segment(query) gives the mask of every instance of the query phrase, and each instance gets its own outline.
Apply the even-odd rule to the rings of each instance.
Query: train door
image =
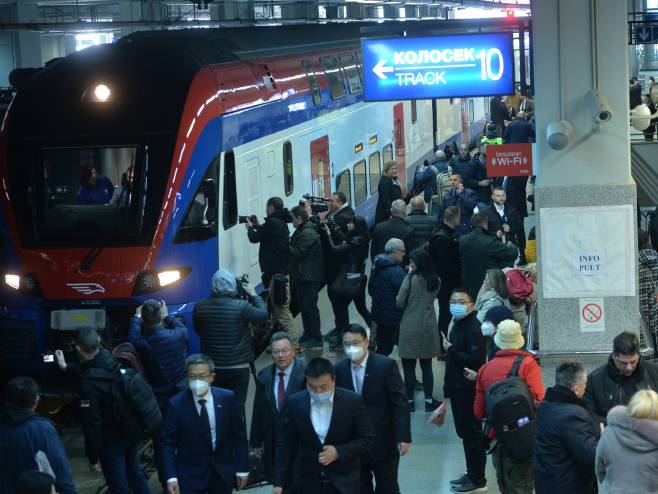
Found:
[[[259,157],[254,157],[246,162],[246,190],[247,208],[248,214],[252,214],[261,215],[263,209],[261,201],[261,166]],[[258,244],[254,244],[250,242],[244,242],[247,245],[248,259],[250,271],[253,271],[254,266],[258,266]]]
[[[402,188],[403,197],[406,192],[407,187],[406,170],[406,156],[404,126],[404,108],[403,103],[398,103],[393,106],[394,114],[394,131],[395,153],[395,159],[397,164],[398,174],[398,179]]]
[[[331,181],[329,147],[329,139],[326,135],[322,137],[314,140],[310,144],[311,166],[311,172],[312,184],[311,193],[313,196],[328,197],[331,195]]]

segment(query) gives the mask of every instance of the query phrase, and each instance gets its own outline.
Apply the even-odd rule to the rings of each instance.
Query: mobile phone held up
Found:
[[[258,223],[257,218],[255,215],[250,215],[252,216],[239,216],[238,219],[240,224],[248,223],[247,222],[248,219],[252,224],[256,224]]]
[[[46,363],[53,363],[54,361],[54,354],[52,353],[45,353],[41,356],[43,357],[43,362]]]

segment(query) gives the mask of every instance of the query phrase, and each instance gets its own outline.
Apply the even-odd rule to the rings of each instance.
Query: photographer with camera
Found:
[[[245,225],[250,243],[259,243],[259,264],[262,274],[263,287],[268,289],[272,306],[272,315],[273,323],[278,322],[282,329],[292,335],[294,331],[293,318],[289,308],[290,300],[290,269],[289,232],[287,224],[293,221],[290,213],[280,197],[270,197],[266,204],[266,217],[263,225],[250,221],[257,218],[246,218]]]
[[[250,323],[266,321],[269,316],[264,300],[256,294],[254,287],[243,278],[239,287],[235,275],[227,269],[220,268],[212,277],[212,293],[211,297],[196,304],[193,313],[194,328],[200,338],[201,352],[212,358],[215,364],[216,374],[214,386],[232,390],[244,408],[248,389],[250,373],[250,365],[254,360],[254,348],[252,335],[250,329]],[[239,297],[239,288],[245,292],[246,298]]]
[[[301,313],[304,331],[300,341],[301,346],[314,347],[322,347],[320,313],[317,305],[319,292],[325,280],[325,270],[322,246],[316,225],[310,218],[305,206],[298,205],[291,210],[295,230],[290,240],[290,256],[291,260],[290,269],[291,280],[293,284],[298,308]]]

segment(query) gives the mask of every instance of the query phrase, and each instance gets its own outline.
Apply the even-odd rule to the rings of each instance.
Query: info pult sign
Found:
[[[364,77],[364,95],[366,101],[377,101],[503,95],[513,93],[514,76],[512,33],[488,33],[411,38],[363,39],[362,46]]]

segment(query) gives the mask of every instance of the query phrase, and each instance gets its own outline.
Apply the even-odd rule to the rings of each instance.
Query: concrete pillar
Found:
[[[364,8],[362,4],[356,3],[347,3],[347,19],[359,20],[363,19],[364,15]]]
[[[209,5],[212,20],[231,20],[254,21],[254,6],[252,1],[248,0],[234,0],[218,3],[213,3]]]
[[[120,0],[118,3],[119,10],[118,17],[114,20],[121,21],[138,21],[142,20],[142,11],[140,2],[136,2],[129,0]],[[145,27],[122,27],[119,37],[125,36],[136,31],[143,30]]]
[[[337,19],[338,17],[338,6],[333,5],[331,6],[327,6],[325,7],[326,19]]]
[[[418,10],[416,5],[406,5],[404,6],[405,12],[405,18],[408,19],[414,19],[418,18]]]
[[[550,352],[564,351],[611,350],[613,338],[623,330],[639,331],[639,305],[637,291],[637,259],[636,188],[630,174],[630,161],[627,30],[627,3],[619,0],[595,0],[596,12],[590,12],[590,0],[541,0],[533,3],[534,60],[542,60],[534,68],[537,139],[534,171],[538,175],[535,195],[538,210],[539,310],[538,318],[540,350]],[[603,302],[604,332],[581,332],[582,304],[584,298],[600,298]],[[553,150],[547,143],[547,126],[559,120],[568,120],[574,126],[568,145],[561,151]],[[613,115],[610,122],[596,126],[588,95],[597,82],[600,93],[608,103]],[[575,257],[579,254],[597,253],[603,258],[600,278],[586,278],[579,274]],[[621,213],[602,231],[600,221],[585,208],[599,206],[631,207],[631,212]],[[546,381],[554,382],[554,365],[559,360],[547,359],[542,361]],[[550,218],[562,218],[563,226],[560,232],[545,233]],[[576,294],[555,298],[569,286],[573,287],[588,284]],[[616,261],[621,261],[621,279],[609,280]],[[631,244],[620,260],[614,252],[614,246],[623,246],[627,241]],[[597,31],[594,41],[589,27],[595,15]],[[612,289],[623,285],[625,279],[627,288],[612,296]],[[563,277],[564,287],[557,286],[558,274]],[[577,208],[570,211],[549,208]],[[590,366],[601,362],[591,361]]]
[[[400,16],[399,15],[398,5],[386,5],[386,4],[383,6],[384,10],[384,18],[387,19],[396,19]]]
[[[314,1],[295,2],[290,4],[281,4],[282,19],[309,19],[313,20],[318,18],[318,2]],[[327,18],[338,18],[338,7],[335,7],[335,13],[336,17],[329,17],[329,8],[327,8]],[[334,15],[334,11],[332,9],[332,15]]]
[[[42,66],[41,42],[41,36],[39,32],[21,31],[13,34],[14,44],[15,68],[30,67],[38,67]],[[38,22],[39,18],[38,13],[38,5],[35,3],[29,3],[20,1],[15,4],[15,18],[17,23],[33,23]]]

